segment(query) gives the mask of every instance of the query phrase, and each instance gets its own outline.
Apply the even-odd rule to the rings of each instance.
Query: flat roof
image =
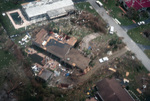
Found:
[[[60,8],[62,9],[51,10],[47,12],[48,15],[50,19],[51,19],[62,16],[67,14],[67,13],[64,8]]]
[[[52,72],[48,70],[44,69],[40,75],[38,75],[38,76],[46,81],[53,75],[53,72]]]
[[[35,64],[36,63],[37,63],[43,66],[42,61],[43,59],[44,58],[39,55],[34,53],[35,54],[30,54],[29,56]]]
[[[68,52],[71,47],[71,46],[65,43],[61,43],[58,41],[54,39],[49,39],[51,40],[47,42],[46,46],[46,50],[51,53],[60,58],[63,58],[67,52]]]
[[[66,8],[68,6],[74,6],[73,2],[71,1],[73,0],[59,0],[59,1],[47,3],[45,4],[42,0],[41,2],[31,2],[25,5],[22,5],[22,6],[25,10],[25,11],[29,18],[40,15],[45,14],[49,11],[55,10],[63,8]],[[36,3],[37,3],[39,4],[37,5]]]
[[[69,52],[70,53],[66,54],[65,59],[64,61],[71,65],[75,65],[76,66],[82,70],[86,69],[89,65],[90,59],[84,56],[76,49],[72,48]],[[66,59],[69,58],[69,60]]]

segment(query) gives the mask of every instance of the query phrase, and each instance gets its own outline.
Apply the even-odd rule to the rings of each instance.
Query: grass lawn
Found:
[[[93,40],[97,42],[106,42],[111,39],[114,38],[119,37],[115,34],[111,35],[112,34],[102,34],[102,35],[94,39]]]
[[[95,16],[99,16],[99,14],[94,10],[96,9],[91,9],[90,6],[93,7],[89,4],[91,3],[85,2],[81,2],[83,3],[79,3],[75,4],[75,7],[80,10],[84,10],[89,12],[95,15]]]
[[[0,50],[0,67],[1,69],[4,65],[5,66],[9,65],[9,62],[14,60],[14,58],[12,54],[8,52],[6,52],[2,50]]]
[[[150,25],[150,24],[146,25],[140,26],[139,27],[128,31],[128,35],[137,43],[145,45],[150,45],[150,40],[146,39],[148,38],[143,37],[142,33],[141,35],[140,33],[146,29],[148,29]]]
[[[131,20],[124,16],[122,16],[123,11],[118,7],[120,6],[116,6],[116,0],[107,0],[107,4],[106,2],[103,2],[103,0],[99,0],[103,3],[105,9],[107,10],[111,10],[113,11],[109,14],[114,18],[117,18],[121,23],[121,25],[129,25],[134,23],[131,21]]]
[[[146,50],[144,51],[146,55],[150,58],[150,50]]]

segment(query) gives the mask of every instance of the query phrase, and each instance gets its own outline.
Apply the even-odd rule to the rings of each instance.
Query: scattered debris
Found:
[[[107,54],[107,55],[111,56],[112,55],[112,51],[108,51]]]
[[[66,89],[70,87],[68,86],[72,86],[68,84],[64,84],[62,83],[59,85],[57,86],[63,89]]]
[[[124,83],[129,83],[129,80],[125,78],[123,79]]]
[[[136,89],[139,94],[142,94],[142,91],[138,88]]]
[[[117,69],[117,67],[118,66],[114,65],[114,68]]]
[[[109,68],[109,70],[112,70],[110,71],[116,72],[116,70],[112,68]]]
[[[91,6],[88,7],[91,9],[93,9],[93,7]]]
[[[55,70],[54,72],[54,76],[60,76],[60,72],[59,72]]]
[[[144,90],[147,86],[145,85],[143,85]]]
[[[26,42],[27,44],[31,38],[30,34],[28,32],[27,35],[26,35],[21,39],[22,40],[17,42],[22,46],[23,44],[24,46]],[[18,35],[13,36],[15,35],[9,37],[13,38],[11,37],[16,37]]]
[[[135,58],[135,56],[132,56],[133,61]]]
[[[129,72],[126,72],[126,77],[129,76]]]
[[[150,77],[150,73],[148,73],[149,78]]]

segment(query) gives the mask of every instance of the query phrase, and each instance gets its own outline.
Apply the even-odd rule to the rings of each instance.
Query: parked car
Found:
[[[104,5],[99,1],[96,1],[96,2],[100,7]]]
[[[104,58],[100,58],[99,61],[101,63],[102,63],[109,60],[108,57],[102,57]]]
[[[114,26],[110,26],[110,28],[109,33],[112,34],[114,33]]]
[[[146,23],[143,21],[141,21],[136,24],[140,25],[144,25]]]

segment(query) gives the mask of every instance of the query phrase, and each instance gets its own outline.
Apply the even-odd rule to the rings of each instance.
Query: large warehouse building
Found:
[[[25,14],[28,20],[36,20],[36,22],[40,20],[44,20],[48,18],[51,19],[66,15],[70,12],[74,10],[75,9],[74,6],[74,2],[73,4],[72,0],[42,0],[40,1],[35,1],[27,3],[22,4],[23,11]]]

